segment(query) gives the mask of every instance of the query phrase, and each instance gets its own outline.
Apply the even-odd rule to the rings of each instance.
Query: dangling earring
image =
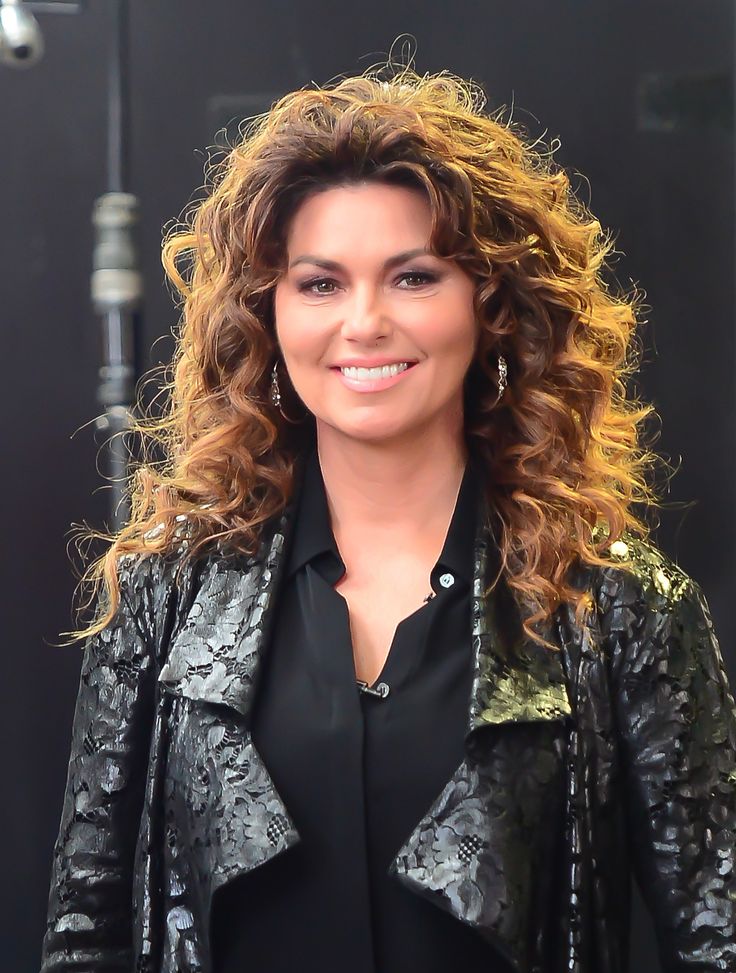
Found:
[[[507,386],[507,375],[508,373],[506,360],[503,355],[499,355],[498,360],[498,370],[499,374],[498,383],[498,394],[496,402],[500,401]]]
[[[293,424],[297,424],[303,420],[300,419],[295,420],[288,417],[283,411],[281,404],[282,399],[279,386],[277,370],[278,360],[275,360],[273,366],[270,390],[270,398],[272,403],[279,411],[285,420]]]
[[[278,381],[277,368],[277,362],[275,361],[273,366],[270,393],[270,398],[273,405],[280,409],[281,397]]]

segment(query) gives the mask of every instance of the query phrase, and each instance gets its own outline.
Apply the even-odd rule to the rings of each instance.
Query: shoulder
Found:
[[[256,563],[266,562],[269,567],[275,567],[284,547],[288,512],[281,511],[266,520],[260,527],[256,553],[246,554],[231,542],[215,534],[198,546],[199,538],[194,520],[185,514],[177,515],[170,541],[163,550],[141,550],[120,555],[117,560],[118,576],[121,591],[138,600],[142,597],[147,598],[154,608],[159,608],[162,602],[169,599],[173,591],[179,602],[186,602],[210,564],[221,559],[245,574]],[[162,536],[166,525],[160,521],[144,533],[143,540],[150,541]]]
[[[650,539],[639,538],[626,533],[622,538],[612,543],[603,553],[612,561],[608,566],[597,568],[597,591],[601,605],[623,601],[644,606],[675,607],[692,589],[697,584],[692,577]]]
[[[172,573],[186,562],[186,556],[193,533],[192,527],[186,515],[178,515],[176,521],[172,543],[165,551],[145,550],[121,553],[115,561],[121,590],[134,590],[142,586],[168,582]],[[142,535],[145,541],[153,540],[164,532],[165,526],[161,521]]]
[[[194,559],[187,556],[189,551],[192,529],[185,516],[178,519],[173,542],[165,551],[143,550],[119,554],[116,560],[117,579],[120,595],[118,614],[121,621],[135,617],[154,643],[158,642],[168,621],[180,614],[187,601],[187,593],[192,587],[200,559]],[[143,538],[149,540],[163,532],[165,526],[161,523],[147,531]]]
[[[671,667],[690,668],[697,660],[708,665],[719,663],[720,654],[707,601],[699,583],[651,540],[625,535],[621,540],[614,542],[606,552],[613,563],[606,567],[596,566],[595,595],[602,638],[612,663],[634,671],[651,668],[663,673]]]

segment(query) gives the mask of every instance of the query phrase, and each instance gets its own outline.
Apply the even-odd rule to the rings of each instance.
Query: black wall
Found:
[[[663,514],[657,542],[702,584],[708,598],[730,671],[736,680],[732,603],[734,590],[734,221],[732,108],[733,10],[728,0],[566,0],[508,3],[375,1],[364,5],[321,1],[236,4],[220,0],[131,0],[132,161],[130,187],[143,201],[139,243],[146,284],[144,367],[168,359],[176,313],[163,282],[159,253],[161,233],[203,181],[204,150],[239,103],[258,111],[286,90],[363,69],[383,57],[398,34],[410,32],[418,45],[416,65],[421,72],[448,68],[483,84],[491,107],[514,104],[513,117],[545,140],[561,139],[558,160],[578,172],[583,197],[603,224],[615,230],[621,255],[615,273],[624,286],[633,279],[646,291],[650,322],[642,334],[646,350],[640,389],[664,419],[658,448],[682,466],[667,499],[689,505]],[[72,523],[100,524],[107,516],[108,493],[96,471],[93,426],[99,357],[98,325],[88,301],[92,240],[90,206],[105,186],[106,1],[92,0],[83,17],[40,17],[48,48],[44,62],[26,73],[0,69],[0,320],[3,336],[1,409],[5,459],[2,494],[4,659],[1,689],[3,764],[0,830],[7,850],[0,902],[3,971],[16,973],[37,969],[44,922],[52,846],[58,826],[81,653],[49,646],[72,622],[70,607],[75,580],[66,557],[67,533]],[[649,918],[635,900],[632,973],[654,973],[657,967]]]

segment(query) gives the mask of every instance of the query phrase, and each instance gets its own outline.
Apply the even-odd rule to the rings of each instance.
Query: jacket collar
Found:
[[[173,694],[230,707],[249,719],[261,661],[270,636],[277,591],[287,563],[286,553],[298,506],[294,499],[263,533],[258,553],[249,557],[220,551],[207,558],[197,593],[184,622],[176,634],[158,679]],[[527,638],[521,627],[521,612],[502,576],[498,578],[489,595],[483,592],[492,583],[498,567],[498,549],[485,496],[477,506],[472,587],[472,646],[474,675],[467,713],[466,748],[475,732],[486,725],[562,718],[570,713],[561,652],[553,652]],[[551,623],[541,633],[555,644]]]

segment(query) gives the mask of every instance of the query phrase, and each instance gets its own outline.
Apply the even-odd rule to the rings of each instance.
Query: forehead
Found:
[[[357,250],[394,248],[398,245],[419,245],[428,241],[432,220],[430,205],[422,190],[379,183],[360,183],[355,185],[331,187],[312,194],[301,203],[291,218],[287,239],[290,253],[302,248],[310,250],[316,247]]]

